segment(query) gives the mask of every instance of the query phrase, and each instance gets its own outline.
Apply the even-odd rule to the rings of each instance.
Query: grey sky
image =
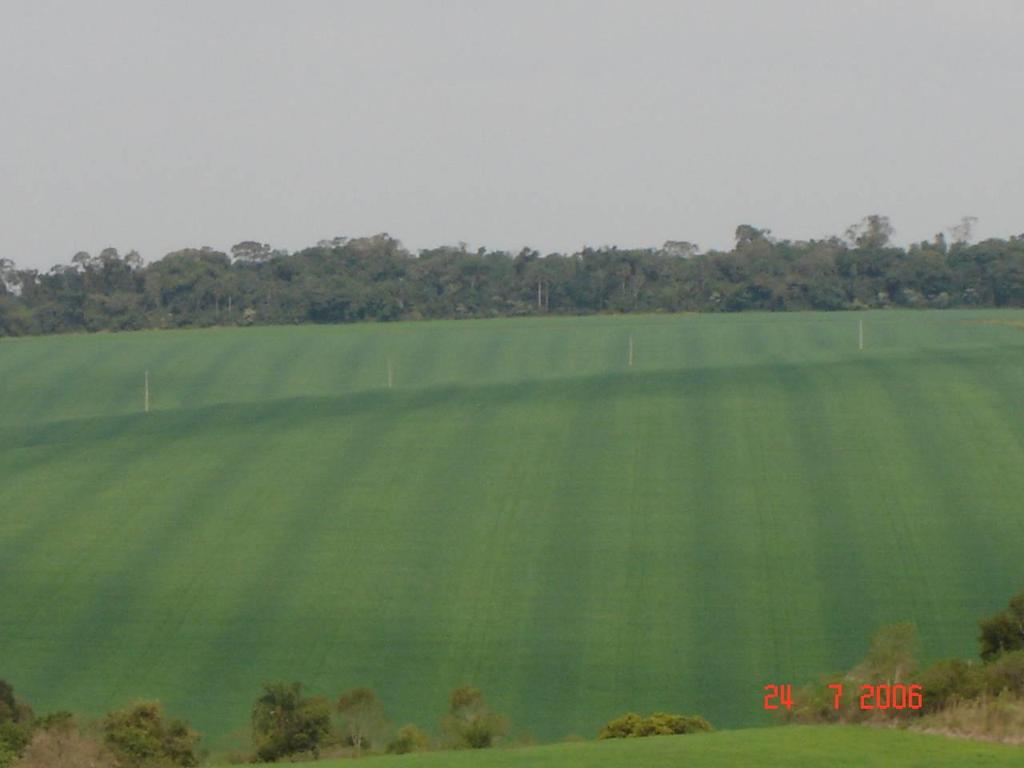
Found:
[[[691,239],[706,248],[728,246],[737,223],[752,223],[793,239],[837,234],[868,212],[888,213],[902,242],[927,238],[969,213],[980,217],[979,235],[1007,236],[1024,230],[1024,2],[595,2],[147,2],[63,2],[0,0],[0,253],[24,266],[47,267],[82,249],[137,248],[148,261],[176,248],[259,239],[290,250],[329,236],[389,232],[412,249],[464,240],[472,246],[572,251],[584,244],[657,245],[667,239]]]

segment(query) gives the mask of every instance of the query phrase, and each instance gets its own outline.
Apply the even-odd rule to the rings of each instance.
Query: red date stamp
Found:
[[[884,683],[875,685],[867,684],[861,685],[858,702],[861,711],[873,710],[888,711],[920,710],[923,706],[923,687],[919,684]],[[764,686],[765,693],[763,702],[764,710],[791,710],[793,703],[792,684],[769,684]],[[841,709],[844,686],[840,683],[834,683],[827,686],[833,692],[833,708],[837,710]]]

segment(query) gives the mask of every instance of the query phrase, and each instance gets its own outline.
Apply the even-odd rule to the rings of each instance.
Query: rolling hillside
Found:
[[[682,765],[703,768],[735,768],[742,765],[763,768],[968,768],[1010,768],[1024,761],[1021,747],[956,740],[941,736],[854,726],[831,726],[736,730],[695,736],[678,736],[555,745],[519,749],[430,753],[392,757],[367,758],[369,768],[677,768]],[[352,764],[349,760],[307,763],[308,768],[341,768]]]
[[[560,318],[330,327],[252,328],[0,340],[0,674],[38,707],[101,712],[137,697],[157,697],[220,744],[245,725],[261,680],[297,679],[330,696],[359,683],[376,688],[395,720],[433,727],[453,686],[469,681],[484,689],[493,705],[540,739],[594,734],[600,723],[627,710],[697,711],[721,727],[761,724],[761,686],[767,682],[800,682],[857,661],[877,625],[905,619],[917,621],[929,655],[973,655],[977,618],[998,609],[1024,582],[1019,542],[1024,541],[1024,312],[881,313]],[[142,382],[150,370],[153,411],[142,414]],[[857,322],[864,318],[867,349],[857,351]]]

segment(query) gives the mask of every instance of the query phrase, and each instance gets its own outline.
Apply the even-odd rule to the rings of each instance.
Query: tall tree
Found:
[[[265,684],[263,692],[253,705],[252,716],[253,739],[257,757],[264,761],[274,761],[283,756],[308,752],[318,757],[320,749],[330,730],[330,703],[322,697],[305,697],[302,693],[302,683],[273,682]]]
[[[845,235],[856,247],[864,249],[875,249],[882,248],[888,245],[895,231],[888,217],[880,214],[871,214],[866,216],[858,223],[848,228]]]
[[[1024,591],[1011,599],[1007,608],[980,622],[981,658],[987,661],[994,659],[1002,653],[1024,649]]]
[[[508,725],[506,717],[492,711],[487,704],[481,691],[470,685],[464,685],[455,689],[451,695],[448,712],[442,720],[442,730],[447,736],[450,746],[457,748],[468,748],[477,749],[490,747],[507,733]]]
[[[337,704],[341,728],[347,743],[355,749],[357,755],[379,743],[388,729],[388,723],[382,703],[371,689],[364,687],[358,687],[345,692],[339,698]]]

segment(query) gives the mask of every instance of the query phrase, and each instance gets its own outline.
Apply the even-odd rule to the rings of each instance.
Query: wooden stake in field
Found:
[[[634,339],[630,335],[628,343],[628,366],[631,367],[633,366],[634,358]]]
[[[864,327],[863,320],[862,317],[859,321],[859,350],[864,350]]]
[[[388,358],[387,365],[387,386],[390,390],[393,386],[393,366],[391,358]]]
[[[149,375],[148,368],[145,372],[144,381],[144,412],[148,413],[150,410],[150,398]]]

